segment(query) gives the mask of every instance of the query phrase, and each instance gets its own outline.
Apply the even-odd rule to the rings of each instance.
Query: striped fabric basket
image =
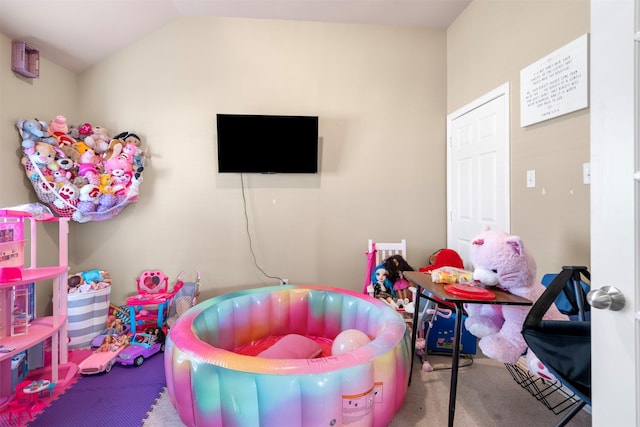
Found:
[[[93,338],[100,334],[106,327],[110,303],[110,293],[111,287],[107,287],[99,290],[83,293],[76,293],[68,294],[68,334],[70,339],[69,348],[73,349],[89,347]]]

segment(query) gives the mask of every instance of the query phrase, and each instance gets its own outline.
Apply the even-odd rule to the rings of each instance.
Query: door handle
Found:
[[[611,286],[603,286],[603,288],[591,290],[587,295],[587,300],[591,307],[598,309],[608,309],[612,311],[620,311],[625,305],[625,300],[624,296],[619,289]]]

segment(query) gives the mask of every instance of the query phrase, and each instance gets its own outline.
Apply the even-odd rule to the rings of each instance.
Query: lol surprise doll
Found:
[[[410,301],[411,295],[409,291],[409,282],[404,278],[402,273],[405,271],[415,271],[401,255],[393,255],[384,260],[384,265],[387,271],[389,281],[393,284],[393,288],[396,295],[399,306],[406,306]]]

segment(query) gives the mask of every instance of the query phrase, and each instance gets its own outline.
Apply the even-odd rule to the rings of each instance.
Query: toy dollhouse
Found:
[[[21,353],[50,339],[51,359],[51,382],[58,382],[59,367],[68,363],[67,340],[67,301],[66,294],[68,263],[67,255],[68,245],[68,218],[54,218],[44,221],[37,221],[27,212],[8,210],[0,210],[0,409],[10,400],[12,395],[12,358]],[[37,234],[40,222],[58,222],[58,266],[37,267]],[[36,317],[34,311],[34,286],[41,286],[49,282],[53,285],[53,312],[51,316]],[[30,249],[29,267],[24,266],[25,246]],[[25,226],[28,222],[30,226],[29,233],[30,243],[25,238]]]

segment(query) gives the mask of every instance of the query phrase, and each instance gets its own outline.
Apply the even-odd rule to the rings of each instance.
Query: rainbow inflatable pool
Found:
[[[364,295],[341,289],[316,286],[295,286],[289,285],[255,289],[216,297],[196,305],[179,318],[168,335],[165,353],[165,369],[169,396],[181,419],[187,426],[282,427],[387,426],[402,404],[406,393],[410,366],[410,338],[405,323],[400,315],[384,303]],[[333,340],[341,331],[356,329],[368,335],[372,341],[343,354],[307,359],[270,359],[239,354],[232,351],[240,346],[272,336],[296,334]]]

